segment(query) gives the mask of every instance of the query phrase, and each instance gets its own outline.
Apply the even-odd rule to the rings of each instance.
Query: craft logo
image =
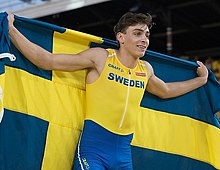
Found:
[[[108,66],[109,67],[110,67],[117,70],[121,72],[125,72],[124,71],[123,69],[119,67],[109,63]]]
[[[82,158],[82,161],[86,169],[90,169],[90,167],[86,159],[87,158]]]

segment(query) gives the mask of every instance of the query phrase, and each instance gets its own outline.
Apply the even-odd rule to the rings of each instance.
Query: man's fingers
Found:
[[[201,67],[205,65],[201,62],[199,61],[198,61],[197,60],[197,64]]]

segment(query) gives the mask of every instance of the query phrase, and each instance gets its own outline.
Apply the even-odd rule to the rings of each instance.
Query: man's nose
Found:
[[[143,36],[141,40],[142,42],[146,43],[148,39],[148,37],[144,36]]]

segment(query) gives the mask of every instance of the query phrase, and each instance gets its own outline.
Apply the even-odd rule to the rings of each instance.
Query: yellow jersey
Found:
[[[140,60],[134,69],[127,68],[120,62],[116,54],[114,49],[107,49],[108,53],[109,53],[103,71],[98,79],[94,82],[90,84],[86,84],[86,120],[91,120],[97,123],[106,129],[116,134],[125,135],[133,133],[135,125],[137,115],[140,111],[140,103],[142,99],[146,86],[148,78],[146,67],[144,61]]]

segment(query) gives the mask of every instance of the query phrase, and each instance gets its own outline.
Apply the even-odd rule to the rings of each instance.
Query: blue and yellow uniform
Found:
[[[130,146],[134,130],[137,115],[140,110],[140,103],[146,87],[147,81],[147,74],[145,62],[140,59],[134,69],[127,68],[120,62],[116,55],[115,50],[111,49],[107,49],[109,54],[107,59],[103,71],[98,79],[94,83],[86,85],[86,117],[83,132],[81,136],[76,157],[78,161],[77,167],[75,161],[75,167],[80,169],[93,169],[97,170],[102,169],[132,169]]]

